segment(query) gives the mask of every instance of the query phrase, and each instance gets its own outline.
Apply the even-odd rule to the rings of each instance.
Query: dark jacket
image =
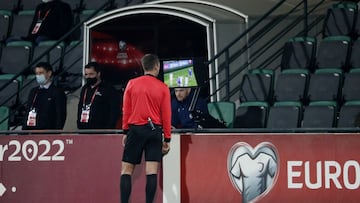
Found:
[[[26,115],[25,120],[23,127],[24,130],[53,129],[63,129],[65,123],[66,117],[66,96],[63,90],[60,89],[51,84],[48,89],[40,89],[40,87],[36,87],[31,90],[28,98]],[[29,113],[32,108],[35,108],[36,114],[37,114],[36,119],[36,126],[27,126],[27,121]]]
[[[67,3],[58,0],[54,0],[54,1],[46,3],[41,3],[36,7],[34,16],[31,24],[29,28],[28,36],[28,40],[35,41],[36,37],[41,36],[45,36],[52,40],[58,40],[72,28],[73,24],[73,16],[71,8]],[[41,26],[36,34],[31,34],[36,24],[40,20],[42,20]]]
[[[83,86],[81,91],[78,105],[77,122],[77,127],[80,129],[115,129],[117,121],[119,117],[120,111],[120,99],[121,101],[120,95],[113,87],[103,82],[102,82],[96,87],[92,88],[87,85]],[[89,119],[88,123],[80,122],[82,110],[84,105],[88,105],[91,103],[91,99],[94,94],[95,93],[94,99],[91,105]],[[84,99],[85,89],[86,91],[86,97],[84,103]],[[98,86],[97,93],[95,91]]]
[[[176,97],[175,96],[172,100],[171,106],[172,110],[172,125],[176,128],[196,128],[198,127],[196,123],[192,117],[191,116],[189,111],[188,110],[191,103],[191,101],[193,97],[193,92],[192,92],[181,102],[176,99]],[[206,100],[200,97],[199,97],[194,110],[197,111],[201,112],[201,114],[208,114],[208,111],[207,104]]]

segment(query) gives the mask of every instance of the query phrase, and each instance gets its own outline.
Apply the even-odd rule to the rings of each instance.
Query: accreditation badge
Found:
[[[82,109],[80,121],[82,123],[88,123],[89,119],[90,111],[90,109]]]
[[[36,126],[36,118],[37,114],[35,110],[36,109],[32,109],[32,111],[31,109],[28,115],[27,122],[27,126]]]
[[[42,22],[43,21],[38,21],[35,25],[32,31],[32,34],[36,34],[39,30],[41,26]]]

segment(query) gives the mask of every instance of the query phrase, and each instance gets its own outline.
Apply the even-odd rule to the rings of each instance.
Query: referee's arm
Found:
[[[163,97],[161,106],[163,107],[161,113],[163,130],[164,134],[164,141],[166,142],[170,142],[171,140],[171,104],[170,93],[169,91],[165,91],[164,97]]]

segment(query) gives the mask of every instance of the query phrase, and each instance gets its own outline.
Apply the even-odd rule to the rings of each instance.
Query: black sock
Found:
[[[131,192],[131,186],[132,188],[131,181],[131,176],[127,174],[123,174],[122,176],[121,174],[120,185],[121,202],[122,203],[128,203]]]
[[[146,176],[146,203],[152,203],[154,199],[155,194],[157,186],[157,174],[151,174]]]

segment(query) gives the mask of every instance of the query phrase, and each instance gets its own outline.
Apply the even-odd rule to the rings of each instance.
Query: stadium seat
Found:
[[[309,82],[309,86],[307,94],[307,100],[310,101],[340,101],[341,89],[343,72],[339,69],[320,69],[315,72],[316,73],[311,74],[311,76]]]
[[[38,85],[35,79],[35,75],[34,74],[30,74],[32,75],[29,75],[25,78],[24,79],[22,85],[20,86],[19,93],[19,103],[20,105],[24,105],[27,102],[29,94],[31,89],[38,86]]]
[[[360,68],[360,39],[359,39],[355,41],[354,40],[351,50],[351,54],[349,62],[349,68],[352,69]],[[359,19],[360,21],[360,18]]]
[[[22,78],[21,76],[14,80],[10,80],[15,77],[15,74],[0,74],[0,88],[4,88],[0,91],[0,106],[5,106],[12,107],[16,105],[18,100],[18,91],[23,79]],[[9,83],[9,81],[10,81],[12,82]],[[6,85],[8,83],[10,84]]]
[[[358,10],[358,13],[356,21],[354,28],[354,34],[353,39],[355,40],[360,39],[359,37],[360,35],[360,15]]]
[[[351,47],[351,38],[347,36],[334,36],[332,37],[328,37],[319,42],[316,58],[316,66],[318,69],[327,68],[334,68],[341,69],[345,71],[347,71],[348,67],[348,60],[350,55]]]
[[[274,105],[269,108],[269,112],[267,122],[267,128],[296,128],[300,127],[300,122],[302,111],[302,103],[298,101],[291,102],[287,102],[283,101],[285,102],[275,102]]]
[[[225,124],[227,128],[232,128],[233,126],[234,121],[235,117],[235,103],[231,102],[227,102],[223,101],[224,102],[214,102],[208,103],[208,110],[210,115],[219,120],[224,121]]]
[[[1,0],[0,3],[0,10],[14,11],[18,9],[18,6],[19,0]]]
[[[107,10],[111,8],[112,2],[112,0],[106,0],[101,1],[97,0],[83,0],[82,3],[82,7],[86,10],[93,10],[93,11],[97,10],[102,7],[105,3],[107,1],[110,3],[105,7],[104,6],[103,10]]]
[[[61,0],[64,2],[70,5],[71,9],[74,11],[76,11],[80,10],[81,6],[81,1],[83,0]]]
[[[11,23],[12,14],[11,11],[0,10],[0,42],[3,41],[4,41],[8,38],[9,34],[10,27]]]
[[[358,101],[350,101],[345,103],[341,108],[339,114],[339,118],[338,122],[337,127],[341,128],[344,127],[360,127],[360,100]]]
[[[24,70],[24,74],[27,74],[31,72],[31,70],[30,69],[26,70],[24,69],[28,66],[31,59],[32,51],[32,43],[27,41],[15,41],[7,43],[7,45],[2,48],[2,52],[1,56],[0,67],[1,73],[10,74],[17,74]]]
[[[292,38],[287,42],[286,42],[283,49],[283,53],[281,61],[281,68],[282,70],[291,69],[306,69],[311,70],[313,69],[316,52],[317,42],[316,43],[316,38],[312,37],[294,37],[296,38]]]
[[[360,69],[352,69],[349,73],[345,74],[343,87],[342,92],[342,97],[343,101],[345,101],[360,100]]]
[[[115,4],[117,8],[121,8],[127,6],[135,5],[140,4],[146,2],[146,0],[115,0],[114,3]]]
[[[24,120],[27,113],[26,111],[28,103],[27,104],[30,91],[32,88],[37,87],[39,86],[35,79],[35,75],[33,75],[35,74],[29,75],[23,79],[25,80],[23,81],[21,87],[20,85],[18,100],[18,104],[16,108],[16,112],[14,113],[14,117],[13,122],[18,124],[19,123],[21,124]]]
[[[83,10],[75,15],[74,18],[75,18],[74,23],[76,25],[81,22],[85,22],[90,19],[88,18],[96,11],[94,10]],[[83,40],[84,38],[84,27],[82,26],[80,26],[78,30],[73,35],[74,40]],[[99,11],[95,16],[103,14],[105,11],[103,10],[101,11]]]
[[[272,70],[264,69],[259,69],[250,71],[246,74],[245,74],[240,85],[240,101],[242,102],[257,101],[261,101],[268,102],[272,99],[273,89],[274,80],[273,77],[273,72]]]
[[[51,64],[53,68],[53,71],[56,73],[61,70],[62,58],[65,45],[63,42],[59,43],[55,48],[51,49],[48,53],[44,55],[44,53],[50,49],[57,41],[43,41],[38,44],[38,45],[34,47],[33,61],[36,60],[37,60],[35,64],[36,64],[41,61],[43,61],[47,62]],[[44,56],[39,59],[38,61],[38,59],[42,54]]]
[[[358,12],[358,7],[356,3],[350,2],[342,2],[335,4],[330,8],[328,9],[325,20],[324,21],[323,33],[323,37],[344,35],[351,36],[353,33],[356,20]]]
[[[9,129],[9,118],[10,112],[9,107],[5,106],[0,106],[0,129],[1,131],[5,131]]]
[[[302,124],[302,128],[331,128],[336,126],[336,122],[337,104],[335,101],[314,101],[316,102],[311,102],[309,105],[304,107],[303,117]]]
[[[276,80],[276,86],[274,90],[274,100],[277,101],[302,101],[304,100],[307,87],[309,79],[309,71],[305,69],[284,69],[278,76]]]
[[[63,72],[61,75],[62,78],[60,82],[60,86],[65,90],[72,90],[81,87],[82,83],[83,67],[83,45],[82,41],[74,41],[69,44],[71,45],[66,46],[63,58]]]
[[[269,106],[267,102],[242,102],[244,103],[240,103],[240,107],[236,110],[236,115],[234,123],[234,128],[265,128],[266,124],[267,114],[268,108]]]
[[[23,10],[25,11],[21,11],[17,14],[13,15],[13,20],[12,27],[10,30],[8,41],[21,40],[23,40],[22,37],[26,37],[27,36],[29,31],[29,27],[31,24],[35,11],[33,10]]]
[[[20,0],[21,2],[20,1],[20,6],[21,10],[35,10],[36,6],[41,3],[43,3],[38,0]]]

